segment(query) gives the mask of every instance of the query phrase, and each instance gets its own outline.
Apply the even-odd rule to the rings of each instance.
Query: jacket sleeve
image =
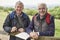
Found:
[[[30,20],[28,16],[27,17],[27,28],[29,26],[30,22]]]
[[[26,29],[29,25],[30,24],[30,20],[28,16],[27,15],[26,20],[24,23],[25,23],[25,28],[24,28],[26,32]]]
[[[51,20],[51,22],[48,27],[49,27],[47,31],[45,32],[39,32],[39,35],[42,36],[54,36],[55,31],[55,27],[54,18],[52,15]]]
[[[27,28],[26,27],[26,31],[29,35],[31,31],[32,33],[34,25],[34,20],[32,18],[32,20]]]
[[[8,15],[3,25],[3,29],[8,33],[10,33],[11,29],[11,25],[10,22],[11,24],[10,17],[9,16],[11,15]]]

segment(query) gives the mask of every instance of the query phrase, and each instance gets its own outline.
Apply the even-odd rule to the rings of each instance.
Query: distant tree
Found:
[[[60,19],[60,6],[57,6],[51,9],[49,9],[49,11],[56,19]]]
[[[23,11],[27,14],[32,16],[36,14],[37,12],[37,10],[33,9],[26,9]]]

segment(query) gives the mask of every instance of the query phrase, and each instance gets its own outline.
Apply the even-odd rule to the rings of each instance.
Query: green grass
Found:
[[[60,20],[56,19],[55,20],[55,35],[56,37],[60,37]]]
[[[56,19],[55,20],[55,37],[60,37],[60,20]],[[0,30],[3,30],[2,26],[6,17],[8,14],[7,12],[0,12]],[[28,16],[30,17],[30,20],[32,20],[32,16]]]
[[[7,12],[0,12],[0,30],[3,30],[2,27],[3,24],[7,15],[8,15]]]

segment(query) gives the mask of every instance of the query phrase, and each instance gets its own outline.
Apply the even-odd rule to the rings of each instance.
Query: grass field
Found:
[[[60,20],[56,19],[55,20],[55,37],[60,37]],[[8,14],[7,12],[0,12],[0,30],[3,30],[2,26],[6,17]],[[32,16],[28,16],[30,17],[31,20],[32,18]]]

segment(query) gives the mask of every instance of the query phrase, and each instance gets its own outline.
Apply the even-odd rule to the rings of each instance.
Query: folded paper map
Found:
[[[17,37],[25,40],[29,38],[30,37],[28,33],[24,32],[14,35]]]

